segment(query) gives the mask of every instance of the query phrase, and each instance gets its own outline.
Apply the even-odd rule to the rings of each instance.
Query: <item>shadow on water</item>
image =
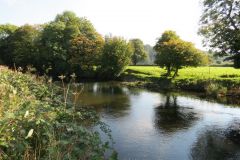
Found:
[[[239,141],[234,141],[233,139],[235,135],[232,134],[234,128],[230,127],[228,129],[224,129],[216,128],[212,127],[212,128],[206,130],[199,135],[195,143],[192,147],[191,152],[190,159],[197,160],[201,160],[205,159],[212,160],[235,160],[240,159],[240,148],[239,143],[238,145],[240,139],[237,140]],[[237,130],[239,131],[239,127]],[[232,124],[235,125],[235,123]]]
[[[240,114],[240,108],[236,108],[213,102],[206,101],[179,93],[175,94],[171,93],[166,93],[152,92],[140,89],[125,88],[117,83],[83,83],[84,89],[77,102],[85,107],[93,106],[100,115],[102,120],[110,127],[113,138],[115,142],[114,147],[118,153],[120,159],[164,159],[168,160],[177,159],[186,159],[200,160],[204,159],[208,160],[235,159],[240,159],[240,126],[239,122]]]
[[[94,107],[97,111],[114,117],[120,117],[124,116],[129,113],[128,112],[130,106],[129,101],[128,91],[127,89],[123,87],[119,87],[118,85],[113,85],[115,84],[110,85],[106,83],[88,83],[84,84],[84,91],[79,97],[78,101],[79,103],[84,105],[85,106],[90,106]]]
[[[161,131],[159,132],[167,133],[176,132],[183,129],[186,129],[192,126],[193,123],[199,119],[197,113],[193,112],[192,108],[182,107],[178,105],[177,101],[177,97],[173,95],[166,95],[166,99],[164,103],[155,108],[155,122],[156,128],[157,128]]]

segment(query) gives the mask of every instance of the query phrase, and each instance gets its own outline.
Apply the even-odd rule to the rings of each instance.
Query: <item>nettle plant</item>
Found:
[[[76,105],[76,97],[82,92],[78,90],[77,84],[73,83],[72,89],[70,84],[65,85],[63,81],[63,87],[59,87],[51,83],[51,79],[47,84],[43,82],[44,80],[16,71],[11,71],[3,68],[0,73],[0,159],[24,159],[28,160],[39,159],[72,159],[104,159],[104,154],[106,150],[111,148],[108,142],[104,143],[101,141],[99,133],[93,130],[93,126],[99,126],[103,132],[109,135],[109,141],[112,142],[110,131],[106,125],[98,120],[99,118],[96,113],[88,108],[83,108]],[[69,96],[73,95],[72,101],[68,101],[68,94]],[[74,75],[71,76],[74,82]],[[62,90],[64,93],[62,96]]]

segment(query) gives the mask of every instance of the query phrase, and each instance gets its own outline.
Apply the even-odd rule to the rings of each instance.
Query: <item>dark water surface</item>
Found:
[[[240,108],[202,100],[179,94],[161,93],[152,92],[140,89],[129,89],[113,83],[84,83],[84,91],[80,97],[79,103],[89,106],[93,106],[100,113],[102,121],[108,124],[112,131],[112,135],[115,142],[114,147],[118,153],[119,159],[138,160],[144,159],[151,160],[168,160],[207,159],[211,160],[232,159],[240,159],[240,142],[236,138],[240,133],[234,130],[240,126]]]

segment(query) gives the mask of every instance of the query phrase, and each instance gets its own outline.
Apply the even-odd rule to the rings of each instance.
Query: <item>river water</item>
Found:
[[[240,159],[240,142],[233,135],[239,136],[240,134],[235,129],[240,127],[240,108],[228,105],[205,101],[195,97],[172,93],[159,93],[141,89],[130,89],[114,83],[85,83],[83,92],[80,97],[79,101],[82,105],[93,106],[99,112],[102,121],[109,125],[112,132],[113,140],[115,141],[114,148],[118,153],[118,158],[122,160],[139,160],[143,159],[152,160],[168,160],[207,159],[211,160],[232,159]]]

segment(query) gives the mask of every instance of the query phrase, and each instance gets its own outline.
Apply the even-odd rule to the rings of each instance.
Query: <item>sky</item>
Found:
[[[174,30],[184,40],[193,42],[199,49],[204,49],[201,43],[202,39],[197,33],[199,26],[199,21],[201,14],[201,9],[200,0],[0,0],[0,24],[10,23],[15,25],[32,24],[41,24],[53,20],[56,15],[65,11],[71,11],[75,12],[77,16],[86,18],[91,21],[98,32],[104,36],[110,34],[123,37],[126,39],[139,38],[146,44],[154,45],[157,40],[165,30]]]

